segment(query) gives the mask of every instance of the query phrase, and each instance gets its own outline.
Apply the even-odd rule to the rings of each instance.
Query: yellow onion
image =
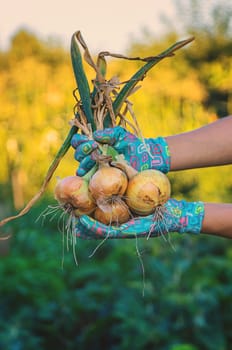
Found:
[[[124,170],[127,175],[129,179],[128,186],[125,195],[125,200],[129,208],[136,214],[144,216],[153,213],[158,206],[162,206],[169,198],[171,193],[171,186],[168,177],[163,173],[157,170],[153,169],[149,169],[139,172],[130,166],[123,158],[124,157],[118,156],[118,161],[112,162],[112,165]]]
[[[110,205],[103,207],[105,208],[97,207],[94,212],[94,217],[96,220],[101,222],[106,225],[119,225],[126,222],[130,219],[130,212],[128,207],[124,201],[120,200],[116,200],[118,201],[115,201]]]
[[[69,176],[62,179],[59,179],[56,185],[54,190],[54,194],[56,199],[65,209],[72,210],[76,216],[84,214],[88,214],[92,213],[96,206],[95,202],[88,188],[88,182],[85,177],[73,176]]]
[[[157,207],[162,205],[169,199],[171,191],[170,183],[168,177],[160,171],[153,169],[148,169],[143,171],[139,172],[129,180],[129,182],[126,193],[126,201],[130,209],[135,213],[139,215],[148,215],[154,212]]]
[[[98,169],[91,178],[89,182],[89,189],[92,195],[96,201],[109,201],[113,198],[117,196],[122,196],[125,192],[127,187],[128,181],[126,174],[121,170],[117,168],[112,167],[108,164],[101,164]]]

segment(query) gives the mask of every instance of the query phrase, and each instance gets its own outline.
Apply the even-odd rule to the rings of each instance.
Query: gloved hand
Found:
[[[77,219],[75,230],[75,234],[79,237],[85,239],[96,239],[113,238],[117,239],[122,238],[149,237],[155,237],[167,234],[173,232],[199,234],[201,231],[202,223],[204,216],[204,204],[201,202],[188,202],[184,200],[178,201],[174,199],[169,199],[165,204],[163,210],[162,215],[156,216],[154,214],[144,217],[136,217],[118,227],[112,226],[107,226],[85,215]]]
[[[132,167],[139,171],[147,169],[156,169],[166,173],[170,170],[170,159],[168,147],[165,139],[161,137],[155,138],[148,138],[144,139],[145,143],[133,134],[126,131],[123,127],[117,126],[118,127],[95,131],[93,135],[94,140],[90,140],[85,136],[78,134],[74,135],[71,141],[73,148],[75,148],[75,159],[80,162],[79,167],[77,171],[77,175],[82,176],[94,166],[95,162],[92,151],[98,148],[98,143],[105,143],[110,145],[120,154],[124,154],[125,159],[130,163]]]

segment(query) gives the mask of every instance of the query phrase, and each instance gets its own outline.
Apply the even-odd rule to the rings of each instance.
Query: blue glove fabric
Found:
[[[72,146],[75,150],[74,158],[80,163],[76,173],[79,177],[84,175],[94,166],[96,162],[93,156],[94,155],[93,151],[98,149],[98,145],[96,141],[92,140],[89,140],[87,136],[79,134],[75,134],[72,138],[71,143]]]
[[[147,237],[155,237],[167,234],[173,232],[199,234],[201,231],[202,223],[204,216],[204,204],[201,202],[188,202],[184,200],[179,201],[174,199],[169,199],[163,207],[162,216],[157,217],[153,214],[145,217],[136,217],[118,227],[112,226],[107,226],[85,215],[77,219],[75,230],[75,234],[79,237],[85,239],[97,239],[112,238],[117,239],[124,238]]]
[[[147,169],[157,169],[166,174],[170,169],[170,157],[167,142],[163,137],[153,138],[145,138],[143,143],[138,137],[119,126],[113,128],[109,128],[102,130],[95,131],[93,135],[94,140],[90,140],[85,136],[79,134],[75,134],[72,139],[71,143],[75,151],[75,159],[80,162],[79,167],[77,171],[77,175],[82,176],[92,168],[95,163],[92,151],[98,148],[98,142],[111,145],[119,154],[123,154],[126,160],[130,163],[132,167],[139,171]]]

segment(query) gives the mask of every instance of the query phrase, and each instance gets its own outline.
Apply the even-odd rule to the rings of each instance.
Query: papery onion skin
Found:
[[[144,216],[153,213],[157,207],[162,205],[170,198],[171,190],[171,186],[168,177],[160,171],[153,169],[148,169],[138,173],[129,181],[127,189],[125,196],[126,198],[126,202],[131,210],[136,214]]]
[[[88,188],[88,181],[84,177],[74,176],[68,176],[62,179],[59,179],[55,187],[54,194],[57,201],[64,206],[70,206],[73,210],[73,211],[76,216],[84,214],[88,214],[92,213],[96,206],[95,202]]]
[[[120,169],[109,166],[104,166],[98,169],[90,180],[89,185],[89,189],[91,193],[95,200],[102,198],[106,198],[104,199],[110,198],[113,196],[123,196],[127,188],[128,180],[126,174],[122,171]]]
[[[102,223],[106,225],[117,225],[115,226],[122,224],[126,222],[130,219],[130,211],[128,207],[125,202],[119,201],[108,206],[108,210],[104,211],[100,208],[98,206],[94,212],[94,218]]]

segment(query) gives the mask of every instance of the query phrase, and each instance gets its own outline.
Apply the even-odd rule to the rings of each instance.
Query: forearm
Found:
[[[211,203],[205,203],[205,213],[204,218],[202,224],[202,233],[218,236],[228,238],[232,238],[232,204],[228,204],[222,203],[223,204]]]
[[[170,171],[189,169],[213,166],[229,164],[232,164],[232,116],[228,116],[217,121],[192,131],[177,135],[165,137],[168,144],[171,158]]]

